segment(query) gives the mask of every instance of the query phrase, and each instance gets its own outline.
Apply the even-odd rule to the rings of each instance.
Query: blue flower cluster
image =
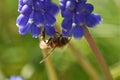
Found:
[[[55,16],[58,13],[59,9],[57,5],[51,2],[51,0],[19,0],[18,10],[21,14],[19,15],[17,19],[16,24],[17,25],[19,29],[19,33],[23,35],[29,32],[31,32],[32,36],[36,38],[40,35],[41,31],[41,28],[44,27],[45,31],[46,34],[50,36],[54,36],[55,32],[55,31],[54,27],[53,27],[56,21]]]
[[[63,36],[68,37],[73,35],[75,39],[79,39],[84,35],[84,31],[82,27],[84,26],[93,27],[100,23],[101,21],[101,16],[97,14],[93,14],[92,12],[94,9],[93,5],[85,2],[88,0],[60,0],[60,6],[62,17],[64,18],[62,22],[62,32]]]
[[[20,76],[12,76],[8,79],[6,80],[22,80],[24,79]]]

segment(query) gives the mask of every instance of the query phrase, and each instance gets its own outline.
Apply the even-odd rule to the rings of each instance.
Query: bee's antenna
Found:
[[[42,25],[41,30],[41,34],[40,39],[44,41],[46,44],[45,35],[45,29]]]

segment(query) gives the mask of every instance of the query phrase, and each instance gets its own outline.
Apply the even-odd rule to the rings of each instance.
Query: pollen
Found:
[[[45,43],[49,41],[47,40],[45,41],[41,41],[39,46],[41,49],[45,49],[48,48],[47,44]]]

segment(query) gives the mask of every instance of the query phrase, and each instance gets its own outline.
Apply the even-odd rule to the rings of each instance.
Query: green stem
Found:
[[[97,46],[89,32],[89,31],[86,26],[83,26],[83,28],[85,32],[84,36],[85,36],[86,39],[89,44],[89,45],[94,53],[94,54],[100,65],[103,71],[104,72],[107,79],[108,80],[113,80],[112,76],[107,65],[106,64],[106,63],[102,55]]]
[[[78,60],[80,65],[82,66],[85,71],[91,78],[91,80],[101,80],[100,77],[96,71],[92,66],[89,61],[85,58],[83,56],[79,50],[71,43],[68,44],[70,45],[68,45],[70,49],[75,56]]]
[[[55,70],[51,61],[50,57],[47,57],[46,59],[42,61],[43,62],[45,62],[45,64],[48,75],[49,80],[58,80],[57,77]],[[40,45],[39,45],[42,50],[43,56],[45,57],[49,54],[49,50],[46,48],[43,47],[46,45],[41,42],[43,41],[44,43],[43,39],[44,35],[43,37],[44,33],[42,32],[41,31],[41,36],[39,37]],[[41,63],[41,61],[39,62]],[[43,28],[42,29],[43,31]]]
[[[49,80],[58,80],[57,77],[57,76],[52,63],[50,57],[45,60],[45,64],[47,71]],[[43,49],[42,52],[43,50],[43,54],[45,57],[48,53],[48,49]]]

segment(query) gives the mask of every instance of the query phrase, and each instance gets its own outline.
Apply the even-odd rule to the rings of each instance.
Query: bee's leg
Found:
[[[49,52],[50,53],[46,55],[40,62],[41,63],[45,61],[46,59],[52,55],[54,50],[56,47],[56,46]]]
[[[45,30],[43,26],[41,28],[41,34],[40,39],[44,41],[46,44],[45,35]]]
[[[56,47],[55,45],[55,47],[51,49],[49,53],[52,53]]]

